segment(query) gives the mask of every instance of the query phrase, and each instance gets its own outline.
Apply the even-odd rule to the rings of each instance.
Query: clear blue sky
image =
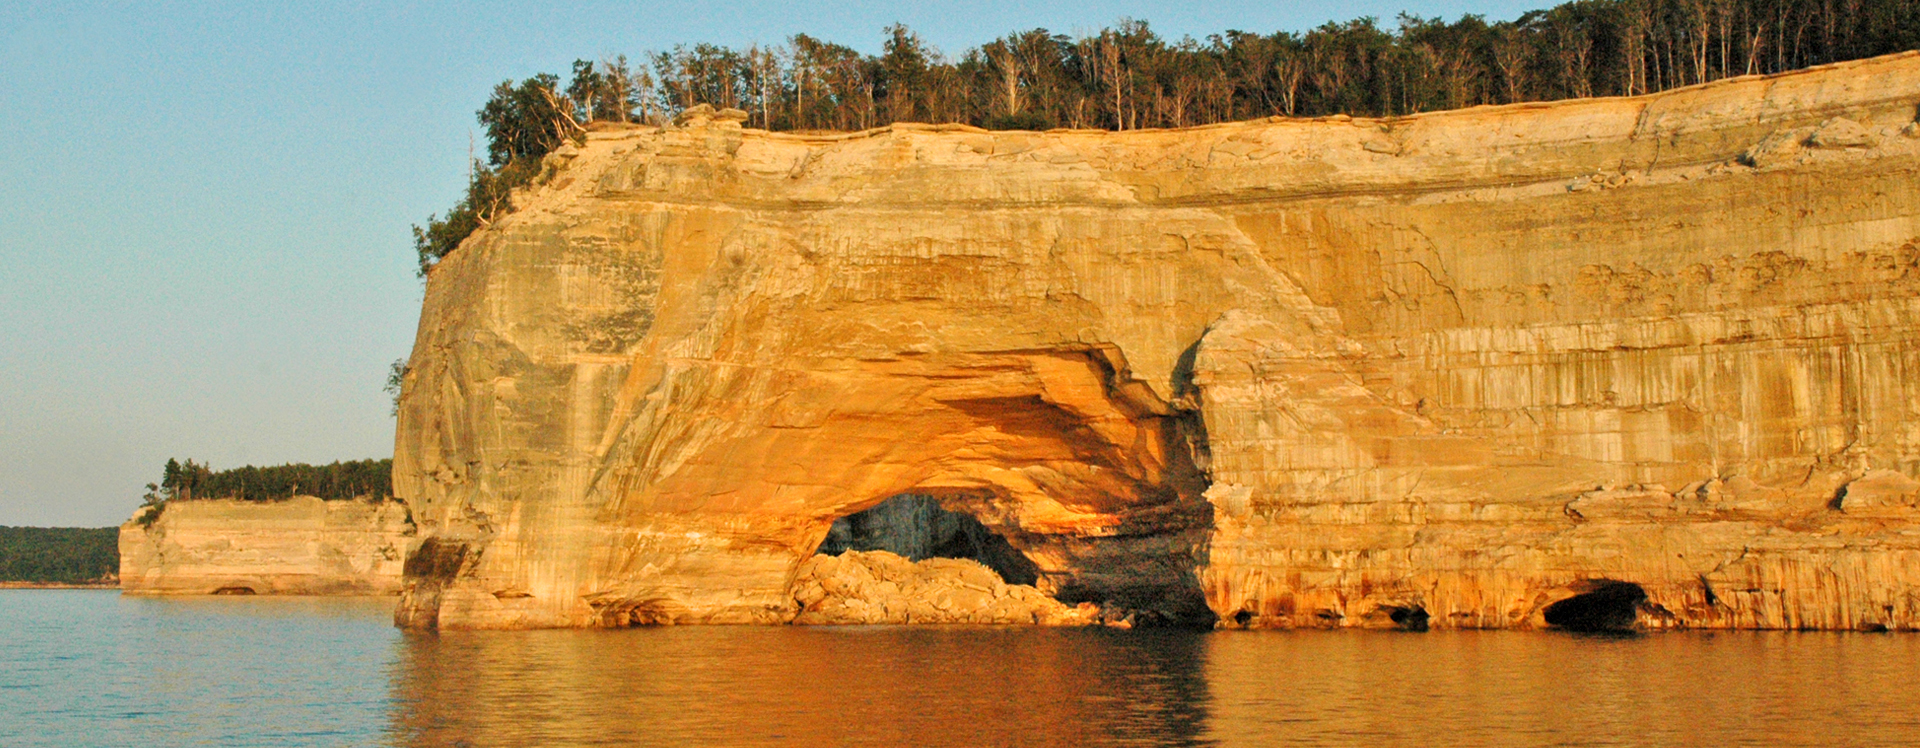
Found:
[[[1304,28],[1368,14],[1389,20],[1402,11],[1451,17],[1470,11],[1503,20],[1547,3],[1406,1],[1304,4],[1269,2],[869,2],[739,3],[714,1],[637,3],[421,3],[18,3],[0,18],[0,525],[103,526],[123,521],[168,457],[192,457],[221,467],[389,456],[393,423],[382,387],[388,364],[410,351],[422,291],[412,267],[409,226],[453,203],[462,184],[475,111],[498,80],[567,70],[571,60],[705,41],[737,46],[805,33],[876,53],[885,25],[902,21],[941,49],[957,52],[1011,31],[1041,27],[1068,33],[1097,29],[1125,16],[1147,20],[1163,37]]]

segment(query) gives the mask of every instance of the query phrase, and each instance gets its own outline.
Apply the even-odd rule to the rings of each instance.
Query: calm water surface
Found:
[[[694,627],[601,631],[403,633],[390,628],[390,600],[123,597],[114,591],[0,591],[0,746],[1076,745],[1487,745],[1920,745],[1920,714],[1911,689],[1920,675],[1920,636],[1798,633],[1672,634],[1627,638],[1484,632],[1207,633],[965,628]]]

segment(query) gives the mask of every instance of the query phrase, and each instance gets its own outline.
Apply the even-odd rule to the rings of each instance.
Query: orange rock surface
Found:
[[[537,187],[433,270],[401,402],[394,478],[426,541],[410,561],[398,623],[418,627],[521,628],[656,622],[788,622],[801,613],[792,584],[834,519],[910,491],[972,513],[1035,561],[1045,593],[1163,620],[1255,626],[1546,626],[1550,605],[1613,580],[1645,591],[1633,614],[1646,627],[1920,628],[1920,138],[1920,55],[1907,54],[1637,97],[1495,107],[1386,119],[1273,120],[1158,132],[987,132],[960,126],[903,126],[831,137],[743,130],[732,113],[697,109],[672,127],[600,131],[551,155]]]

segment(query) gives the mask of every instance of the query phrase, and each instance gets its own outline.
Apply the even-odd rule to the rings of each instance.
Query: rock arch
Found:
[[[1138,614],[1142,620],[1206,623],[1208,614],[1196,577],[1211,522],[1205,476],[1196,465],[1194,416],[1167,405],[1130,376],[1123,359],[1111,348],[1072,351],[1024,351],[924,356],[876,364],[795,390],[776,407],[789,414],[822,408],[832,415],[798,431],[761,432],[759,444],[726,447],[728,471],[751,476],[740,488],[804,496],[804,515],[789,520],[787,556],[795,565],[819,546],[835,520],[901,494],[931,495],[1004,537],[1036,565],[1040,587],[1069,604],[1091,602]],[[789,455],[811,460],[800,466],[754,465],[748,454]],[[711,479],[682,469],[676,476]],[[617,594],[607,604],[624,604]]]

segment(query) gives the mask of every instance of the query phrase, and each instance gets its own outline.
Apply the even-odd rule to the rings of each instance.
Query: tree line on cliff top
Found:
[[[167,502],[201,499],[232,499],[252,501],[275,501],[300,496],[312,496],[327,500],[384,499],[391,497],[391,459],[344,461],[323,465],[297,463],[274,466],[247,466],[219,471],[190,459],[184,462],[170,458],[164,467],[161,482],[148,484],[142,505],[163,510]],[[159,517],[160,511],[149,511],[140,516],[142,523],[149,525]]]
[[[1160,38],[1144,22],[1128,20],[1077,38],[1040,29],[1011,34],[955,55],[944,55],[902,25],[890,26],[878,56],[799,34],[784,44],[733,49],[709,44],[574,63],[569,80],[549,73],[499,84],[477,115],[487,134],[486,159],[474,161],[467,195],[445,216],[413,229],[422,274],[475,230],[510,208],[508,195],[537,175],[542,156],[595,122],[657,123],[696,103],[745,110],[749,127],[791,131],[858,130],[897,122],[964,123],[990,129],[1096,128],[1114,130],[1187,126],[1274,116],[1389,116],[1480,105],[1655,92],[1734,76],[1769,73],[1920,48],[1920,3],[1915,0],[1577,0],[1498,23],[1469,14],[1454,22],[1403,15],[1390,28],[1371,18],[1324,25],[1304,33],[1228,31],[1202,40]]]

